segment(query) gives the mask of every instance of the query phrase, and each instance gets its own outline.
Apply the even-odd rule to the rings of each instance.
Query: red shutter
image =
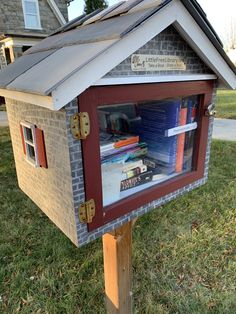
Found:
[[[46,154],[45,144],[44,139],[44,135],[42,130],[36,127],[35,129],[36,141],[37,149],[37,153],[40,167],[48,168]]]
[[[23,151],[26,156],[26,147],[24,137],[23,131],[23,127],[24,126],[20,125],[20,132],[22,141]]]

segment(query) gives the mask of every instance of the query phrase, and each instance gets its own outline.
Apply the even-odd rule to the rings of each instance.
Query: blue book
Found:
[[[187,102],[187,120],[186,122],[187,124],[192,122],[192,113],[193,103],[192,99],[189,99]]]
[[[142,124],[140,130],[139,135],[142,141],[146,142],[148,146],[148,156],[152,157],[156,159],[165,164],[168,169],[168,173],[174,172],[176,163],[177,141],[177,136],[165,137],[166,130],[172,128],[177,127],[179,122],[179,114],[181,106],[181,99],[169,99],[171,100],[158,101],[146,104],[140,104],[138,107],[139,113],[142,120]]]
[[[195,130],[192,131],[188,132],[187,132],[185,136],[184,156],[183,166],[183,170],[186,171],[191,171],[192,169],[193,149],[194,144],[194,140]],[[195,121],[195,112],[193,115],[193,111],[195,107],[196,109],[196,104],[194,107],[194,104],[193,99],[189,98],[188,97],[187,104],[187,124],[191,123]]]

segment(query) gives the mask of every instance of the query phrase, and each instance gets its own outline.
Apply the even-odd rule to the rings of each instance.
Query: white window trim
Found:
[[[38,0],[28,0],[27,1],[31,2],[36,4],[36,12],[38,20],[38,25],[37,27],[33,27],[27,24],[27,16],[26,12],[25,3],[26,0],[24,0],[22,0],[22,4],[24,17],[25,27],[27,29],[31,29],[40,30],[42,29],[41,25],[41,21],[40,16]]]
[[[66,21],[64,17],[60,11],[55,1],[53,0],[47,0],[47,1],[49,5],[59,22],[61,26],[65,25],[66,23]]]
[[[35,131],[36,126],[34,124],[24,121],[19,123],[22,126],[23,130],[23,135],[25,148],[26,154],[26,161],[35,167],[39,167],[40,166],[39,164],[37,147]],[[26,128],[31,129],[33,138],[33,142],[27,140]],[[30,157],[28,146],[30,146],[34,148],[35,154],[35,160]]]

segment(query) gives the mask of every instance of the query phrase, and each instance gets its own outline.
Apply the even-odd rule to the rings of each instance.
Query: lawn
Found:
[[[236,142],[213,141],[209,180],[206,185],[178,199],[158,208],[138,220],[134,228],[133,237],[133,280],[134,314],[154,314],[219,313],[229,314],[236,313],[236,167]],[[101,239],[96,241],[78,250],[18,188],[8,128],[1,128],[0,133],[0,313],[75,314],[81,313],[88,314],[105,313],[104,307],[103,268]]]
[[[216,107],[217,112],[216,117],[219,118],[232,119],[236,119],[236,91],[228,90],[218,90],[217,95],[217,109]]]

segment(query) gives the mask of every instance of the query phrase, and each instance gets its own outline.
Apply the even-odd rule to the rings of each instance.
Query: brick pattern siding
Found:
[[[77,245],[77,240],[72,189],[71,176],[71,172],[66,122],[66,114],[64,110],[57,112],[53,112],[47,109],[37,106],[25,103],[7,99],[7,111],[10,129],[19,186],[50,219]],[[34,124],[38,127],[43,130],[44,134],[48,165],[48,169],[42,168],[36,168],[28,163],[25,159],[23,152],[20,131],[20,121],[27,121]]]
[[[196,54],[192,49],[182,38],[172,25],[170,26],[139,49],[134,54],[148,54],[173,55],[181,57],[186,65],[186,71],[157,71],[141,72],[137,71],[133,72],[131,69],[131,56],[126,59],[107,74],[104,77],[108,77],[139,76],[146,75],[150,76],[159,74],[163,75],[180,74],[211,74],[212,72],[202,61]]]

